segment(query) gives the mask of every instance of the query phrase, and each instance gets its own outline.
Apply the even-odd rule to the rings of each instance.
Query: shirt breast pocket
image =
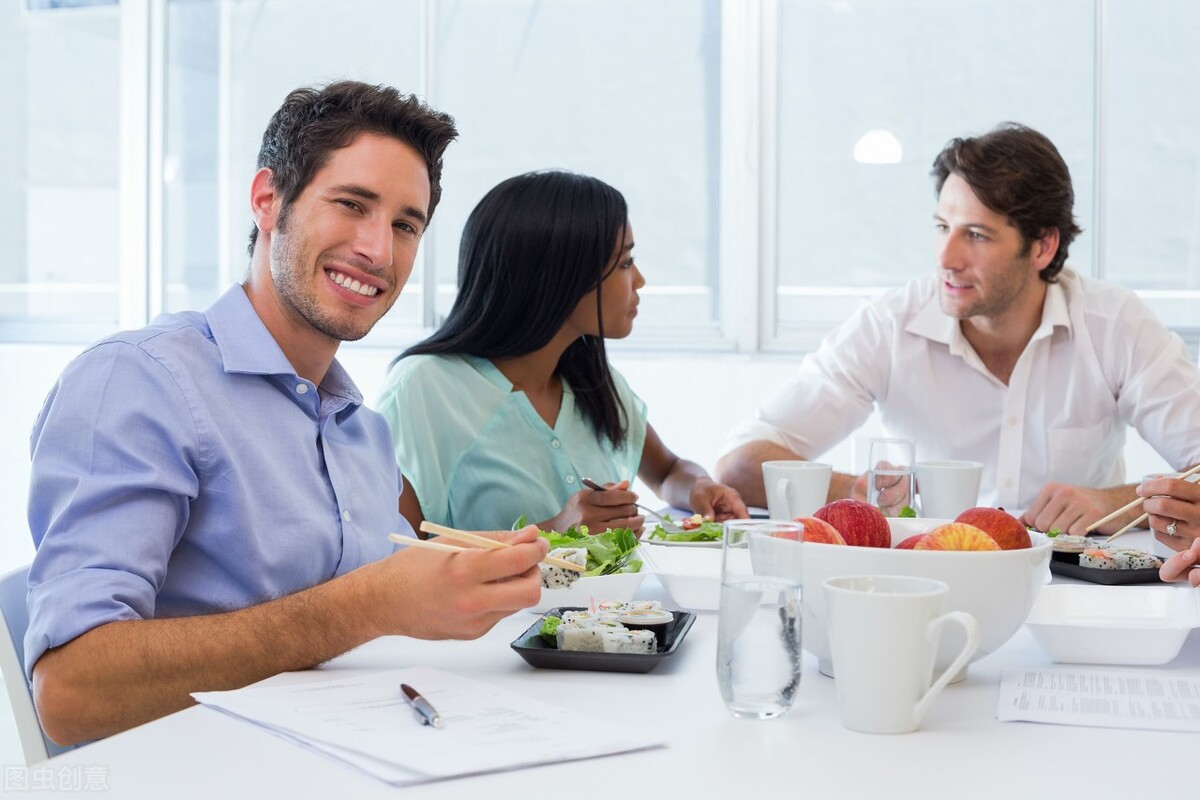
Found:
[[[1113,421],[1107,420],[1099,424],[1087,427],[1057,428],[1049,430],[1049,460],[1047,481],[1089,487],[1106,487],[1124,482],[1123,447],[1123,437],[1113,436]]]

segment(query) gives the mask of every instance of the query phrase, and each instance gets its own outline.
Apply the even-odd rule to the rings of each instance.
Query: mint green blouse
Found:
[[[507,529],[523,514],[532,522],[546,519],[558,513],[572,494],[585,488],[580,482],[585,476],[599,482],[633,480],[640,463],[647,425],[645,405],[616,370],[611,370],[620,402],[626,412],[628,432],[624,446],[615,448],[582,417],[570,386],[564,381],[561,409],[553,429],[544,422],[523,392],[517,390],[489,360],[470,356],[417,355],[402,359],[390,369],[377,408],[390,425],[398,467],[418,498],[425,519],[465,530]]]

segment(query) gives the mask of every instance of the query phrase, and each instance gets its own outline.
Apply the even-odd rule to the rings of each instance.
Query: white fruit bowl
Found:
[[[1045,535],[1030,533],[1033,545],[1030,549],[994,551],[919,551],[804,543],[802,574],[804,587],[803,648],[817,657],[821,672],[833,676],[822,585],[830,577],[869,575],[906,575],[941,580],[949,586],[948,610],[966,611],[976,618],[980,633],[980,645],[972,660],[978,660],[999,648],[1024,624],[1042,587],[1049,578],[1048,566],[1051,554],[1051,542]],[[889,519],[893,545],[914,534],[925,532],[949,520],[921,519]],[[939,672],[949,665],[963,645],[963,634],[953,626],[948,626],[941,637],[934,667]],[[955,679],[965,678],[966,667]]]

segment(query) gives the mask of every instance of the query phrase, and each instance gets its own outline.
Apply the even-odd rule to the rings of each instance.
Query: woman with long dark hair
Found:
[[[668,503],[719,519],[746,516],[746,508],[735,490],[712,481],[702,468],[671,453],[647,422],[644,404],[608,362],[604,341],[630,335],[644,281],[632,257],[634,243],[623,196],[599,179],[560,171],[543,171],[512,177],[489,191],[468,217],[460,245],[457,299],[440,330],[403,353],[391,366],[379,408],[389,422],[406,487],[400,509],[416,529],[423,519],[471,530],[506,528],[522,514],[543,528],[560,530],[583,523],[597,531],[609,527],[643,527],[630,484],[636,474]],[[580,484],[587,477],[606,487],[596,492]]]

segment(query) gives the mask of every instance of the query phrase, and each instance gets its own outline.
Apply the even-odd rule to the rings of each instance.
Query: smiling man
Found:
[[[1073,218],[1073,191],[1067,166],[1050,140],[1029,128],[1009,122],[980,137],[953,139],[934,161],[936,274],[917,280],[865,306],[806,357],[797,375],[764,403],[754,417],[734,430],[717,467],[717,478],[738,489],[749,503],[765,505],[760,464],[771,459],[815,458],[855,430],[878,408],[889,434],[915,440],[919,460],[966,459],[984,463],[981,503],[1025,510],[1024,522],[1043,530],[1055,528],[1074,533],[1135,497],[1135,485],[1125,485],[1123,454],[1126,427],[1131,424],[1177,470],[1200,461],[1200,374],[1178,337],[1168,332],[1133,292],[1080,275],[1065,266],[1069,246],[1080,231]],[[829,497],[864,496],[866,478],[835,474]],[[1133,518],[1134,512],[1103,527],[1109,533]]]
[[[89,348],[66,369],[47,399],[33,431],[29,518],[37,551],[30,573],[30,624],[24,645],[39,714],[47,735],[63,745],[102,737],[187,706],[192,692],[236,688],[281,672],[309,668],[381,635],[473,639],[541,595],[537,564],[548,549],[532,528],[499,536],[514,546],[452,553],[393,548],[388,532],[413,533],[397,510],[400,482],[384,418],[364,407],[359,391],[334,357],[341,342],[362,338],[395,302],[412,269],[418,246],[439,199],[443,152],[456,134],[451,118],[389,88],[343,82],[290,93],[264,133],[251,193],[250,272],[244,284],[230,288],[208,311],[165,315],[144,329],[117,334]]]

